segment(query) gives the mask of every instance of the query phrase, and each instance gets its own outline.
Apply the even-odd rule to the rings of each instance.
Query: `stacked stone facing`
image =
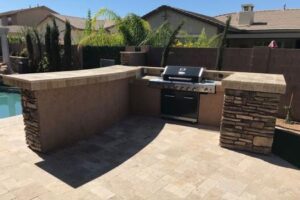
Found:
[[[265,93],[261,92],[247,91],[229,89],[225,89],[225,94],[221,127],[220,145],[223,147],[234,149],[267,154],[271,152],[272,148],[276,119],[276,115],[278,111],[278,106],[280,99],[280,94]]]
[[[38,113],[38,109],[37,100],[34,92],[29,90],[24,90],[24,89],[21,91],[22,95],[22,100],[23,116],[24,120],[26,137],[26,141],[30,148],[37,151],[41,151],[40,134],[40,130]]]

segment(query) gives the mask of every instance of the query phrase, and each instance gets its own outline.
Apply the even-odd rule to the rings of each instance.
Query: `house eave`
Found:
[[[234,34],[232,33],[227,35],[227,38],[230,39],[270,39],[270,38],[274,39],[278,38],[282,39],[287,38],[300,38],[300,32],[298,29],[298,32],[254,32],[240,33]]]

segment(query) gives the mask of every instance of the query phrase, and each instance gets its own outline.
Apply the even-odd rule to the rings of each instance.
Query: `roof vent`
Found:
[[[238,21],[239,25],[249,25],[253,24],[254,20],[254,5],[252,4],[243,4],[242,6],[242,10],[243,11],[239,12],[239,19]]]

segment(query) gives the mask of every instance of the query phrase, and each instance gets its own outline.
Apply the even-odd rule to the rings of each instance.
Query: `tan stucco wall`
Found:
[[[161,89],[157,88],[149,87],[147,80],[136,80],[130,84],[130,113],[136,115],[144,115],[160,117],[160,113],[161,103],[160,104],[161,96]],[[221,85],[216,85],[216,94],[200,94],[200,102],[198,120],[198,124],[201,125],[212,126],[219,127],[220,125],[222,114],[224,95],[224,91]]]
[[[130,85],[130,113],[134,115],[141,115],[154,116],[159,117],[160,115],[160,102],[161,90],[157,88],[152,88],[147,85],[149,81],[138,80],[134,80]]]
[[[11,25],[18,25],[17,20],[17,15],[15,14],[13,15],[9,15],[0,17],[1,19],[1,24],[2,26]],[[8,24],[8,18],[11,17],[11,24]]]
[[[72,40],[72,44],[77,44],[79,42],[83,35],[83,30],[80,30],[72,28],[71,36]],[[52,17],[49,17],[46,19],[41,23],[37,26],[38,31],[43,35],[45,34],[47,24],[49,24],[51,27],[53,23],[52,21]],[[61,43],[63,43],[65,30],[65,22],[62,21],[58,19],[56,19],[56,23],[58,27],[60,33],[60,37],[59,38]]]
[[[79,86],[56,89],[37,91],[38,106],[39,112],[43,114],[39,116],[41,136],[41,141],[43,148],[43,152],[57,148],[73,142],[79,139],[88,137],[93,134],[100,134],[105,129],[109,127],[116,122],[127,116],[129,109],[129,83],[128,79],[122,79],[120,80],[114,81],[91,85]]]
[[[217,85],[216,88],[216,94],[201,94],[200,97],[199,116],[199,121],[198,123],[202,125],[214,126],[219,127],[221,122],[222,113],[224,97],[224,90],[221,85]]]
[[[182,20],[186,22],[185,23],[182,29],[183,30],[190,34],[195,35],[199,35],[202,31],[204,27],[206,34],[210,37],[218,33],[218,28],[209,24],[188,16],[175,12],[171,10],[165,10],[156,13],[150,16],[146,19],[150,24],[153,29],[157,29],[166,19],[168,20],[172,27],[176,27]]]

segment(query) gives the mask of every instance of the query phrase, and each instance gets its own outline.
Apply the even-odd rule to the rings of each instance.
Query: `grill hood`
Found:
[[[203,67],[198,67],[180,66],[166,66],[164,71],[162,75],[163,76],[163,80],[173,81],[190,82],[201,82],[204,69]]]

